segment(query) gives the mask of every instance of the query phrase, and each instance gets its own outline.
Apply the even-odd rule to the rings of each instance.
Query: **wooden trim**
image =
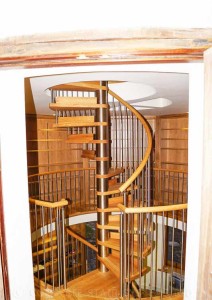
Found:
[[[130,208],[123,206],[125,205],[120,204],[116,205],[120,208],[120,210],[126,213],[153,213],[164,212],[180,210],[187,209],[188,206],[186,202],[185,204],[181,204],[171,205],[164,206],[146,207],[130,207]]]
[[[66,229],[66,230],[68,234],[75,238],[81,242],[85,245],[87,246],[96,252],[98,252],[98,251],[97,247],[96,247],[77,234],[69,228]]]
[[[96,31],[87,30],[64,33],[57,33],[45,35],[39,34],[4,39],[0,40],[1,45],[0,50],[0,68],[11,68],[26,67],[30,68],[60,66],[83,65],[113,64],[128,63],[163,62],[177,62],[202,61],[204,51],[212,46],[212,29],[181,29],[175,28],[171,29],[157,28],[135,28],[131,29],[95,30]]]
[[[3,199],[2,191],[1,174],[1,170],[0,172],[0,251],[2,267],[2,270],[0,270],[2,273],[4,288],[4,294],[5,300],[10,300],[10,291],[8,273],[7,259],[6,244],[6,240],[4,226]]]
[[[212,104],[211,100],[212,96],[212,87],[211,83],[212,77],[212,49],[205,52],[204,62],[205,80],[205,88],[204,111],[204,123],[203,146],[204,152],[202,170],[202,180],[201,184],[202,188],[201,195],[201,211],[200,215],[201,219],[200,222],[201,226],[200,230],[199,253],[199,257],[197,287],[197,299],[211,299],[212,295],[212,220],[211,216],[212,206],[211,196],[212,192],[212,167],[211,169],[212,161],[212,122],[211,118],[212,112]]]

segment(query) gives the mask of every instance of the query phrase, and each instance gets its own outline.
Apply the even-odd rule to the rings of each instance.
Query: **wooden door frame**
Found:
[[[140,28],[135,29],[120,29],[95,31],[87,30],[64,33],[38,34],[2,39],[0,41],[0,68],[38,68],[62,66],[76,66],[114,64],[123,64],[183,62],[188,62],[203,61],[203,52],[212,46],[212,29],[188,29]]]
[[[203,52],[212,46],[212,29],[153,29],[139,29],[100,31],[96,32],[86,31],[57,34],[24,36],[0,40],[0,71],[6,69],[29,68],[61,67],[66,66],[85,66],[113,64],[129,64],[193,62],[203,62]],[[206,267],[203,263],[200,272],[198,286],[199,296],[203,291],[200,280],[204,280]],[[202,206],[208,198],[205,191],[203,191],[202,199]],[[203,224],[201,228],[201,237],[205,229],[210,228]],[[202,175],[209,176],[206,171]],[[202,251],[206,251],[205,247]]]
[[[212,109],[212,104],[211,100],[212,96],[212,87],[211,83],[212,73],[212,48],[204,52],[205,86],[204,116],[203,144],[204,152],[203,158],[202,181],[201,213],[200,243],[199,246],[199,259],[198,282],[198,287],[197,291],[198,299],[212,299],[212,220],[211,216],[212,206],[212,184],[211,186],[212,178],[212,170],[211,166],[212,162],[212,142],[211,144],[212,136],[212,123],[211,119]]]
[[[1,170],[0,172],[0,251],[2,266],[2,270],[0,270],[0,272],[2,271],[3,282],[4,286],[4,294],[5,300],[9,300],[10,298],[9,280],[8,275],[7,258],[6,247],[6,243],[4,226],[4,222],[3,205],[2,191],[1,174]]]

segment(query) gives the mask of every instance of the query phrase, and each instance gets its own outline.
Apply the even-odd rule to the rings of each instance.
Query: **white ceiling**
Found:
[[[132,71],[128,72],[100,72],[80,73],[34,77],[26,80],[28,90],[26,93],[26,112],[40,114],[51,115],[54,113],[49,108],[49,104],[51,100],[48,91],[49,88],[55,85],[81,81],[95,81],[99,80],[116,81],[124,81],[124,83],[111,84],[110,88],[124,99],[129,102],[145,115],[162,115],[184,113],[188,112],[189,86],[189,78],[188,74],[180,73],[150,72],[146,72]]]

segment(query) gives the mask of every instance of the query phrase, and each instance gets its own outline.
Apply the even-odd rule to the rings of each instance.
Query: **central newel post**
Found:
[[[97,100],[100,107],[97,111],[96,117],[96,121],[100,123],[96,131],[96,138],[98,142],[96,145],[96,165],[97,203],[97,221],[98,255],[99,257],[103,258],[107,257],[108,253],[108,249],[104,246],[104,242],[108,240],[108,231],[103,227],[108,224],[108,213],[103,210],[108,207],[108,195],[105,194],[108,190],[108,178],[107,174],[109,173],[109,113],[107,85],[107,81],[101,81],[100,84],[100,88],[97,94]],[[107,269],[102,263],[99,263],[99,270],[106,273]]]

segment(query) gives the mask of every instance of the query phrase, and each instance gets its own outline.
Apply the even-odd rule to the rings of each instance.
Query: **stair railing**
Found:
[[[96,175],[95,168],[93,167],[91,168],[75,168],[68,170],[54,171],[31,175],[28,177],[29,193],[30,198],[38,199],[43,201],[54,202],[58,202],[63,198],[68,200],[69,205],[68,206],[70,215],[78,212],[87,211],[94,211],[96,208],[96,181],[95,179]]]
[[[82,233],[79,234],[74,230],[69,227],[66,228],[67,236],[67,243],[68,247],[66,248],[66,252],[70,254],[68,255],[67,260],[67,280],[68,282],[93,270],[97,268],[97,254],[98,250],[96,246],[86,240],[86,237],[81,235]]]
[[[120,192],[126,194],[124,198],[126,202],[123,203],[128,206],[147,206],[151,205],[151,173],[150,175],[151,162],[152,136],[150,126],[143,116],[133,107],[112,91],[110,89],[108,93],[113,100],[110,104],[111,110],[111,132],[112,148],[111,152],[112,156],[112,165],[124,168],[125,170],[123,177],[123,181],[119,189]],[[111,195],[113,192],[111,188]],[[116,192],[114,189],[114,195]]]
[[[154,201],[154,205],[169,205],[176,204],[187,203],[188,195],[188,171],[183,170],[179,170],[159,168],[154,168],[153,171],[153,179],[152,181],[154,186],[153,189],[154,193],[153,194]]]
[[[35,282],[38,286],[43,285],[44,288],[49,288],[53,290],[56,288],[66,288],[67,283],[66,278],[66,264],[65,241],[65,210],[68,204],[67,200],[63,199],[60,201],[52,203],[45,201],[29,198],[30,206],[30,215],[32,235],[33,267]]]
[[[124,299],[130,299],[131,294],[135,291],[137,299],[152,299],[153,296],[160,296],[160,299],[163,299],[163,295],[183,291],[184,281],[186,234],[186,220],[187,204],[180,204],[152,207],[127,207],[120,204],[118,206],[121,211],[121,273],[121,296]]]

